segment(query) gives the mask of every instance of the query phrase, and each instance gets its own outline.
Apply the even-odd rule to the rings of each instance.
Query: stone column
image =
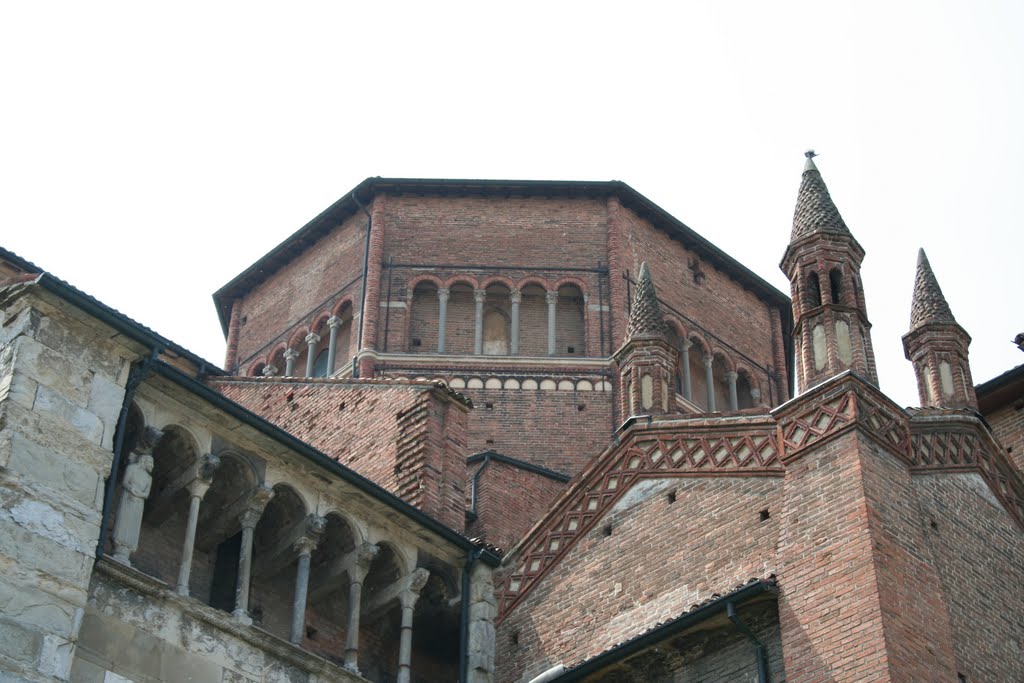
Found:
[[[295,360],[300,356],[299,352],[291,348],[287,348],[284,353],[284,357],[286,361],[286,365],[284,373],[285,377],[290,377],[294,376],[294,372]]]
[[[707,391],[708,412],[716,412],[713,371],[713,356],[704,356],[703,361],[704,362]]]
[[[422,568],[414,571],[410,579],[408,588],[402,591],[399,595],[401,606],[401,627],[399,649],[399,657],[397,683],[411,683],[411,657],[412,635],[414,608],[420,592],[429,577],[429,572]]]
[[[347,624],[347,632],[344,668],[355,674],[360,675],[358,667],[358,655],[361,606],[361,592],[363,583],[373,560],[378,554],[380,550],[379,546],[365,542],[355,552],[357,553],[350,574],[349,609]]]
[[[483,309],[486,298],[486,291],[478,289],[474,290],[475,310],[475,322],[474,355],[482,355],[483,327]]]
[[[438,292],[439,309],[438,318],[438,330],[437,353],[441,354],[445,353],[445,336],[446,328],[447,308],[450,292],[449,288],[441,288],[437,290]]]
[[[342,320],[335,316],[331,316],[327,322],[329,329],[329,342],[328,349],[327,372],[328,377],[332,375],[334,371],[337,351],[337,342],[338,330],[342,324]]]
[[[728,382],[729,394],[729,409],[733,411],[738,410],[737,380],[738,375],[735,371],[731,371],[725,374]]]
[[[310,567],[311,552],[317,546],[317,538],[312,536],[304,536],[297,541],[294,547],[298,554],[295,588],[293,602],[292,620],[289,640],[292,644],[299,645],[302,640],[304,629]]]
[[[273,495],[273,490],[264,488],[260,488],[253,493],[248,507],[240,515],[240,522],[242,533],[236,590],[234,616],[239,621],[245,624],[253,623],[247,612],[251,576],[254,529],[259,520],[266,505]]]
[[[693,342],[687,339],[682,341],[681,356],[681,360],[683,379],[682,393],[685,399],[692,400],[692,389],[691,374],[689,358],[689,352]]]
[[[307,345],[306,377],[312,377],[314,372],[315,356],[316,347],[320,340],[320,336],[311,332],[304,338]]]
[[[510,294],[511,306],[510,355],[518,355],[519,343],[519,316],[522,294],[520,290],[512,290]]]
[[[190,504],[182,555],[177,582],[176,591],[178,595],[185,597],[189,596],[189,585],[191,569],[200,504],[210,486],[211,482],[207,479],[196,478],[186,486],[190,496]]]
[[[558,292],[546,292],[546,299],[548,310],[548,355],[552,356],[556,355],[556,312]]]
[[[469,633],[467,653],[467,683],[491,683],[494,669],[495,647],[495,631],[494,620],[497,614],[497,605],[494,593],[492,569],[482,562],[477,562],[471,571],[469,605]]]

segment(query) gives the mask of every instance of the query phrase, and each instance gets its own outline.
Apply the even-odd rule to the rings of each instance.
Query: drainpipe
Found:
[[[357,348],[356,355],[352,360],[352,378],[359,378],[358,355],[363,347],[363,329],[365,322],[365,300],[367,292],[367,279],[370,245],[370,240],[372,224],[372,217],[370,213],[358,199],[355,192],[352,192],[351,197],[355,203],[363,212],[367,219],[363,268],[360,307],[360,323],[357,335]]]
[[[468,679],[468,658],[470,590],[470,579],[472,568],[483,552],[482,548],[475,548],[468,553],[462,576],[461,597],[459,660],[459,673],[458,682],[467,683]]]
[[[742,633],[755,645],[756,652],[758,679],[758,683],[769,683],[767,661],[765,649],[763,644],[740,618],[736,612],[736,608],[734,602],[728,602],[726,605],[728,618],[737,628]]]
[[[474,474],[471,483],[471,497],[470,520],[474,522],[477,518],[478,490],[480,476],[487,467],[491,459],[491,452],[484,455],[482,464]]]
[[[107,478],[101,516],[98,542],[95,555],[97,560],[103,556],[108,534],[107,530],[116,484],[117,475],[120,466],[128,416],[137,388],[149,372],[163,350],[159,347],[152,347],[150,355],[139,363],[134,364],[130,371],[126,385],[124,398],[116,427],[113,448],[113,455],[110,472]]]

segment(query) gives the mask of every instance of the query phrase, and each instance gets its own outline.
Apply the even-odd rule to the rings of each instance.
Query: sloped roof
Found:
[[[824,232],[847,235],[851,234],[833,201],[819,171],[809,153],[803,173],[794,215],[791,239],[791,243],[812,234]]]
[[[645,339],[667,339],[668,333],[668,327],[664,320],[647,262],[641,264],[637,285],[631,308],[625,337],[626,341]]]
[[[785,317],[791,303],[788,297],[702,236],[622,181],[478,180],[383,178],[372,177],[365,180],[222,287],[213,296],[225,335],[227,331],[231,300],[244,294],[262,282],[350,216],[358,212],[379,192],[448,196],[537,197],[597,198],[616,196],[624,206],[663,230],[705,260],[728,274],[770,304],[780,306]]]
[[[955,324],[956,322],[934,274],[923,248],[919,250],[911,310],[911,331],[928,324]]]

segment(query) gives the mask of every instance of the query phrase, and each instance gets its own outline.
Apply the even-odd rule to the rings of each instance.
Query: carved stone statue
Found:
[[[125,472],[122,484],[122,491],[113,535],[114,551],[113,558],[130,567],[130,556],[138,547],[140,531],[145,502],[150,493],[152,482],[153,456],[145,454],[141,455],[133,454]]]

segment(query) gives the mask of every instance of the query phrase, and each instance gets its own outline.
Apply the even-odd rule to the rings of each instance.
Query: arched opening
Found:
[[[414,610],[411,669],[415,680],[421,680],[427,683],[442,683],[458,680],[459,636],[460,623],[458,606],[451,604],[457,593],[453,581],[436,567],[431,566],[429,578],[421,591]]]
[[[351,303],[345,302],[336,317],[342,322],[337,330],[336,347],[334,367],[327,368],[327,376],[331,375],[334,371],[350,362],[356,351],[352,348],[353,336],[353,308]]]
[[[279,376],[284,374],[287,366],[285,355],[285,348],[279,348],[273,355],[269,364],[274,367],[274,376]]]
[[[289,485],[277,484],[274,488],[274,496],[267,505],[254,530],[252,561],[252,575],[249,604],[249,613],[253,621],[269,632],[283,639],[288,639],[290,632],[295,581],[297,552],[293,546],[306,530],[307,511],[301,498]]]
[[[475,306],[474,287],[467,283],[462,282],[451,285],[450,292],[447,311],[446,338],[446,352],[451,354],[470,355],[474,353],[476,319],[475,314]]]
[[[812,308],[822,305],[820,280],[817,272],[811,272],[807,278],[806,299],[807,305]]]
[[[437,287],[433,282],[425,281],[415,285],[412,295],[410,314],[408,351],[412,353],[437,353],[438,347],[439,304]]]
[[[389,590],[402,576],[401,563],[394,549],[386,543],[379,543],[380,550],[371,564],[363,586],[363,610],[360,625],[359,667],[364,677],[371,681],[396,680],[398,671],[398,653],[401,619],[401,606],[397,596],[389,596]]]
[[[244,508],[244,503],[258,483],[256,472],[245,458],[230,452],[219,453],[220,464],[201,505],[194,553],[190,587],[190,594],[215,608],[230,612],[235,608],[235,598],[241,543],[239,515]]]
[[[153,449],[152,485],[145,503],[139,540],[139,547],[132,557],[132,563],[136,568],[173,586],[177,576],[179,558],[187,520],[189,496],[183,485],[182,477],[197,461],[198,449],[192,437],[183,428],[172,425],[164,428],[162,436]]]
[[[738,371],[737,382],[737,389],[738,409],[755,408],[758,402],[755,400],[752,382],[748,374],[745,370]]]
[[[727,411],[731,409],[730,402],[729,382],[726,376],[729,371],[727,364],[721,354],[716,354],[714,358],[713,367],[714,394],[716,411]]]
[[[545,299],[546,290],[537,284],[529,284],[522,287],[522,295],[520,309],[519,355],[526,356],[545,356],[547,352],[547,307]]]
[[[491,308],[485,311],[483,321],[483,331],[482,350],[484,355],[510,355],[510,320],[502,311]]]
[[[832,268],[829,273],[829,281],[831,293],[831,302],[834,304],[840,304],[842,300],[842,293],[841,289],[842,285],[842,275],[839,268]]]
[[[262,362],[256,362],[251,366],[248,375],[254,377],[258,377],[263,376],[263,372],[266,364]]]
[[[312,553],[306,621],[306,627],[303,640],[304,647],[340,665],[344,663],[349,609],[349,593],[351,582],[349,569],[352,565],[352,554],[356,546],[357,537],[349,523],[338,513],[329,513],[326,517],[325,530],[317,547]]]
[[[558,289],[558,299],[556,305],[556,332],[555,355],[562,356],[585,356],[585,316],[583,295],[579,287],[572,285],[564,285]]]
[[[676,365],[673,372],[673,384],[675,392],[680,395],[683,395],[682,353],[682,341],[674,325],[668,325],[667,340],[670,346],[677,350]]]
[[[691,402],[695,404],[704,411],[708,411],[707,389],[706,374],[704,362],[705,352],[702,345],[698,342],[694,341],[689,354],[689,360],[691,384]]]
[[[309,344],[304,336],[297,344],[299,355],[295,361],[293,375],[297,377],[323,377],[326,373],[326,365],[329,341],[329,328],[322,322],[310,332],[320,338],[311,349]],[[314,361],[312,371],[309,372],[309,360],[311,350]]]

